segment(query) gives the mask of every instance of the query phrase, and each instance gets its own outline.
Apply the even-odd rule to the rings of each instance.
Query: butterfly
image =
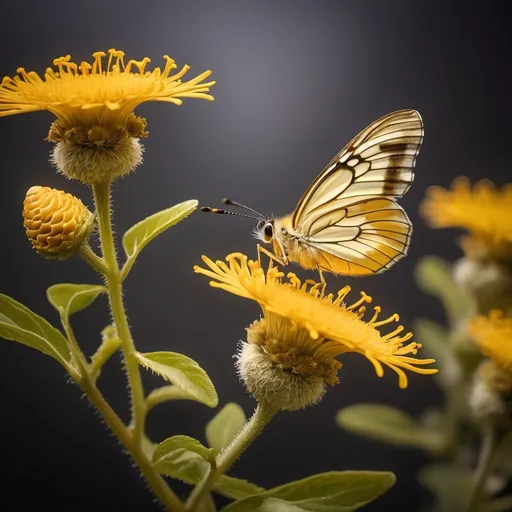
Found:
[[[373,122],[349,142],[327,165],[310,185],[291,214],[275,218],[266,218],[255,210],[239,203],[224,198],[223,203],[246,209],[257,216],[247,215],[204,206],[202,211],[245,216],[259,220],[254,235],[263,242],[272,246],[273,254],[258,245],[258,255],[263,252],[282,265],[291,261],[307,269],[319,270],[321,281],[325,283],[323,272],[353,276],[362,276],[380,273],[388,269],[407,254],[412,232],[412,225],[405,211],[397,202],[409,189],[414,178],[414,169],[424,134],[422,118],[416,110],[400,110],[384,116]]]

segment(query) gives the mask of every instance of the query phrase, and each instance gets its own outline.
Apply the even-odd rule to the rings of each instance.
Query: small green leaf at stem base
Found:
[[[124,235],[122,242],[127,258],[127,262],[123,271],[123,277],[125,277],[131,266],[139,254],[146,245],[157,236],[176,224],[191,214],[197,208],[198,200],[189,200],[156,213],[139,222],[127,230]]]
[[[219,452],[228,445],[234,439],[236,435],[243,427],[247,420],[243,410],[237,403],[227,403],[221,410],[206,426],[206,438],[210,446]]]
[[[386,472],[345,471],[343,472],[331,472],[315,475],[268,490],[257,495],[246,498],[233,503],[224,508],[222,512],[350,512],[358,509],[377,498],[391,488],[395,482],[395,478],[392,473]]]
[[[205,448],[199,441],[188,436],[178,435],[167,439],[157,445],[153,454],[153,465],[161,474],[180,479],[187,483],[195,484],[199,482],[210,466],[214,463],[215,455],[215,450],[211,448]]]
[[[442,441],[439,434],[424,427],[404,412],[388,406],[377,404],[357,404],[345,408],[339,411],[336,417],[336,421],[339,426],[351,432],[382,441],[397,445],[412,446],[435,452],[442,448]]]
[[[22,304],[11,298],[0,293],[0,336],[8,340],[16,341],[39,351],[54,358],[64,366],[67,367],[71,359],[70,349],[67,340],[61,332],[50,324],[43,318],[32,311]]]
[[[68,283],[61,283],[49,287],[47,290],[47,297],[49,301],[59,313],[62,311],[68,316],[87,307],[96,299],[99,294],[107,292],[106,287],[99,285],[76,284]]]
[[[181,354],[170,352],[161,352],[143,353],[135,352],[131,355],[136,358],[140,365],[151,370],[189,394],[191,398],[210,407],[216,407],[218,403],[218,397],[214,386],[207,374],[194,360]]]

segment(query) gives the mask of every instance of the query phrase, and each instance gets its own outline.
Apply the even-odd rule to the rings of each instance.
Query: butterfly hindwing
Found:
[[[335,211],[338,218],[337,222],[329,225],[325,224],[325,219],[320,218],[318,223],[326,225],[308,238],[308,245],[315,253],[319,266],[323,269],[337,274],[352,275],[368,275],[384,271],[406,255],[409,246],[412,230],[412,226],[405,211],[393,200],[386,198],[374,198],[363,200],[344,209]],[[333,217],[330,213],[324,217]]]

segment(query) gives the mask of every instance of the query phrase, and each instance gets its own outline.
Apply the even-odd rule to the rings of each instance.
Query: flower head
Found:
[[[57,116],[49,131],[48,140],[57,143],[53,156],[53,161],[59,170],[68,177],[90,184],[121,176],[134,169],[141,161],[141,149],[139,139],[147,136],[146,121],[143,117],[136,117],[133,111],[140,104],[149,101],[156,101],[181,105],[184,98],[198,98],[213,100],[208,91],[215,82],[203,82],[212,72],[207,70],[189,81],[183,83],[182,79],[189,69],[188,64],[175,74],[170,74],[177,66],[169,56],[164,56],[165,64],[164,68],[157,67],[150,71],[145,70],[151,59],[146,57],[139,61],[129,60],[125,65],[124,52],[110,48],[107,54],[103,52],[94,52],[92,64],[87,62],[73,63],[69,54],[54,60],[54,68],[47,68],[43,77],[33,71],[28,72],[23,68],[17,69],[18,75],[13,77],[4,77],[0,86],[0,117],[29,112],[45,110]]]
[[[470,335],[476,342],[484,354],[490,358],[495,364],[495,365],[512,374],[512,318],[503,318],[503,313],[498,310],[492,310],[488,316],[480,316],[472,320],[469,324],[468,331]]]
[[[484,355],[489,358],[481,363],[477,370],[470,395],[470,407],[475,419],[482,421],[491,421],[497,426],[502,426],[508,433],[512,424],[512,318],[503,318],[503,313],[498,310],[493,310],[487,316],[480,316],[470,321],[468,328],[469,335],[474,339]]]
[[[512,218],[509,214],[512,210],[512,184],[505,185],[501,190],[496,188],[492,182],[485,180],[478,182],[472,189],[469,180],[465,177],[459,177],[454,180],[450,191],[436,186],[430,188],[427,192],[427,197],[420,208],[422,213],[431,226],[436,228],[451,227],[463,228],[469,231],[472,236],[463,238],[463,248],[468,255],[478,257],[484,256],[490,253],[496,256],[510,256],[512,245]]]
[[[54,59],[53,66],[58,69],[47,68],[43,79],[34,71],[26,72],[24,68],[19,68],[14,78],[4,77],[0,89],[0,116],[44,110],[52,112],[65,127],[82,127],[103,126],[115,129],[120,125],[130,131],[130,115],[139,104],[148,101],[158,101],[181,105],[184,97],[192,97],[214,100],[208,93],[210,87],[216,82],[200,83],[212,73],[208,70],[187,82],[182,82],[181,78],[188,72],[190,66],[186,65],[178,72],[171,76],[171,71],[177,68],[175,61],[166,55],[164,70],[157,67],[150,71],[145,70],[151,59],[146,57],[139,61],[130,60],[125,65],[124,52],[110,48],[108,55],[101,51],[93,53],[93,63],[82,62],[78,65],[70,60],[72,56],[68,55]]]
[[[37,186],[33,186],[27,192],[24,202],[23,217],[27,235],[33,247],[39,254],[48,258],[65,259],[75,252],[89,237],[93,228],[94,216],[80,200],[72,195],[52,188]]]
[[[258,347],[259,354],[264,354],[277,367],[305,379],[319,379],[328,386],[338,383],[337,373],[342,364],[335,358],[347,352],[359,352],[373,364],[378,376],[383,376],[383,365],[390,367],[399,375],[399,387],[406,388],[408,382],[404,369],[424,374],[437,373],[436,369],[419,367],[434,362],[433,359],[417,359],[412,357],[422,345],[415,342],[406,343],[411,339],[412,333],[401,335],[403,327],[399,326],[388,334],[381,334],[377,328],[398,321],[398,314],[379,321],[380,307],[375,307],[371,319],[363,320],[367,305],[372,299],[362,291],[360,299],[351,305],[343,303],[351,288],[347,286],[340,290],[335,298],[334,294],[325,295],[321,292],[322,284],[309,280],[302,283],[294,273],[288,273],[286,280],[283,273],[276,266],[265,272],[257,262],[249,260],[244,254],[234,253],[226,258],[227,263],[222,261],[214,262],[203,256],[203,260],[208,268],[195,267],[195,271],[212,278],[211,286],[223,289],[229,292],[258,302],[263,310],[264,318],[252,324],[248,331],[248,344]]]

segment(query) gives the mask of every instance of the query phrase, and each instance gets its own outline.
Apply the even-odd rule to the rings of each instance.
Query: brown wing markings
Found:
[[[398,129],[385,134],[386,138],[383,142],[393,141],[393,133],[406,133],[411,131],[409,128],[412,125],[417,126],[413,131],[419,131],[420,135],[414,138],[421,144],[423,129],[423,125],[420,115],[414,110],[403,110],[388,114],[375,121],[363,130],[350,141],[329,163],[314,181],[310,185],[302,197],[292,216],[292,226],[296,228],[300,217],[323,181],[330,173],[347,171],[351,173],[351,178],[344,190],[348,190],[354,181],[354,172],[341,165],[360,150],[360,145],[364,144],[364,139],[369,143],[375,134],[384,133],[391,125]],[[419,151],[419,147],[415,147],[413,155],[412,164],[415,164],[415,158]],[[362,154],[365,151],[361,151],[361,156],[367,161],[367,156]],[[379,151],[377,147],[377,151],[368,156],[371,156]],[[413,173],[411,173],[411,180],[414,178]],[[370,169],[372,169],[371,164],[369,168],[364,174]]]

